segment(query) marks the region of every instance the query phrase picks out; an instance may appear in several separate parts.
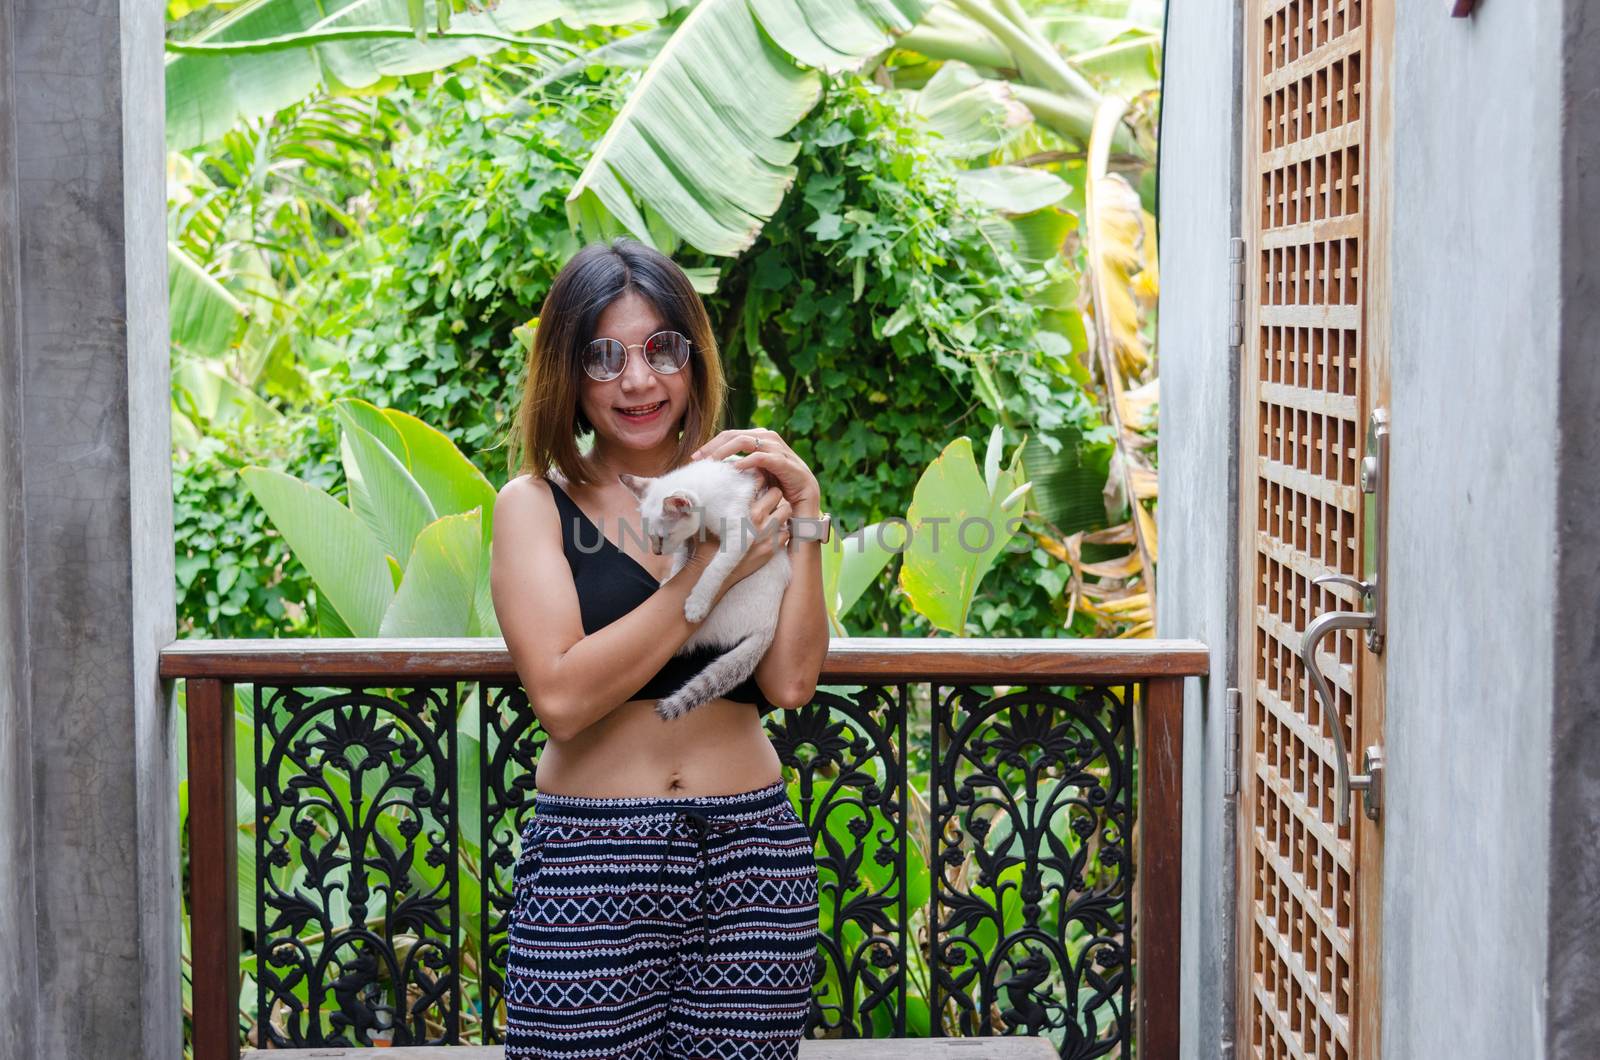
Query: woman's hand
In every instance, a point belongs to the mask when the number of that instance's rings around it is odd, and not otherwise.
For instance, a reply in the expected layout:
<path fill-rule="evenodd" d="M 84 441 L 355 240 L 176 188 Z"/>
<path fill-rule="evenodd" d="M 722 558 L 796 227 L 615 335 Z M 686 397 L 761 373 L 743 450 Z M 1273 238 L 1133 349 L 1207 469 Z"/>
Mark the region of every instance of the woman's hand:
<path fill-rule="evenodd" d="M 780 548 L 787 548 L 790 538 L 787 522 L 793 509 L 777 487 L 769 487 L 753 500 L 750 509 L 750 521 L 754 530 L 738 530 L 750 534 L 751 544 L 724 581 L 718 592 L 717 600 L 736 582 L 762 568 Z"/>
<path fill-rule="evenodd" d="M 692 539 L 689 557 L 685 565 L 703 571 L 720 548 L 720 544 L 715 535 L 708 532 Z"/>
<path fill-rule="evenodd" d="M 692 459 L 722 459 L 733 453 L 748 453 L 734 462 L 737 468 L 759 468 L 773 482 L 791 509 L 782 517 L 797 514 L 806 517 L 820 516 L 820 486 L 809 468 L 776 432 L 763 428 L 722 431 L 693 454 Z"/>

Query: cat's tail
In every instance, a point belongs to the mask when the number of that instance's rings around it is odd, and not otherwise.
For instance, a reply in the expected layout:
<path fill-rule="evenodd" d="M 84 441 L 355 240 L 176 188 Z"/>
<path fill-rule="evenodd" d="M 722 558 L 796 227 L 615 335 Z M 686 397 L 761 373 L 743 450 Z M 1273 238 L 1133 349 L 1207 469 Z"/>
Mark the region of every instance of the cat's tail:
<path fill-rule="evenodd" d="M 722 695 L 750 677 L 770 643 L 770 639 L 754 635 L 746 637 L 721 655 L 713 659 L 677 691 L 657 702 L 656 711 L 664 720 L 672 720 L 694 708 Z"/>

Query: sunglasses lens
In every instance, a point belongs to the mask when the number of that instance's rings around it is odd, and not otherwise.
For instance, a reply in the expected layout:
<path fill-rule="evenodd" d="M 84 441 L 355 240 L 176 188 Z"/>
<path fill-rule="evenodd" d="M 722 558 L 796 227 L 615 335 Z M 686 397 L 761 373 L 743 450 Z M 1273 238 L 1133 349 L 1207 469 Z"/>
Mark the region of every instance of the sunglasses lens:
<path fill-rule="evenodd" d="M 585 372 L 594 379 L 602 381 L 614 378 L 623 370 L 627 350 L 618 340 L 606 338 L 597 338 L 589 343 L 584 352 L 582 366 Z"/>
<path fill-rule="evenodd" d="M 685 365 L 688 359 L 690 346 L 689 341 L 684 335 L 675 331 L 664 331 L 651 336 L 645 344 L 645 351 L 649 364 L 658 372 L 670 374 L 679 370 Z"/>

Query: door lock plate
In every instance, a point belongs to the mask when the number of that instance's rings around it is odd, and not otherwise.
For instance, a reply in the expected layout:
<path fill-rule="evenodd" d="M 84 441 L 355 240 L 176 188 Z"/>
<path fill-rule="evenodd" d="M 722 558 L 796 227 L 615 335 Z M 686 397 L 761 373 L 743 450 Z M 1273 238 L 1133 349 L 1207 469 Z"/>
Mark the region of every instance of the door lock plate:
<path fill-rule="evenodd" d="M 1364 750 L 1363 769 L 1369 780 L 1363 791 L 1363 805 L 1364 811 L 1369 820 L 1378 821 L 1381 808 L 1383 784 L 1384 758 L 1382 748 L 1377 745 L 1370 745 Z"/>
<path fill-rule="evenodd" d="M 1386 564 L 1388 467 L 1389 423 L 1387 409 L 1375 408 L 1369 418 L 1366 440 L 1366 452 L 1360 466 L 1359 484 L 1363 495 L 1363 579 L 1373 621 L 1366 631 L 1366 645 L 1373 654 L 1382 653 L 1386 631 L 1386 599 L 1387 575 Z"/>

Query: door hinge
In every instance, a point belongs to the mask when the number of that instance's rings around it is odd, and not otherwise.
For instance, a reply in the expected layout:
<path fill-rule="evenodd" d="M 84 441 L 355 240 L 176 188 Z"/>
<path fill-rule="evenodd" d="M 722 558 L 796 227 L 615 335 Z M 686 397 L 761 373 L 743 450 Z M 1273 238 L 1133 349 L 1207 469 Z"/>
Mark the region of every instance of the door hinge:
<path fill-rule="evenodd" d="M 1238 793 L 1241 763 L 1242 743 L 1241 734 L 1242 692 L 1236 688 L 1228 687 L 1225 694 L 1226 699 L 1225 718 L 1226 724 L 1225 739 L 1224 796 L 1233 799 Z"/>
<path fill-rule="evenodd" d="M 1229 240 L 1229 345 L 1232 350 L 1240 350 L 1244 341 L 1245 242 L 1242 238 L 1234 237 Z"/>

